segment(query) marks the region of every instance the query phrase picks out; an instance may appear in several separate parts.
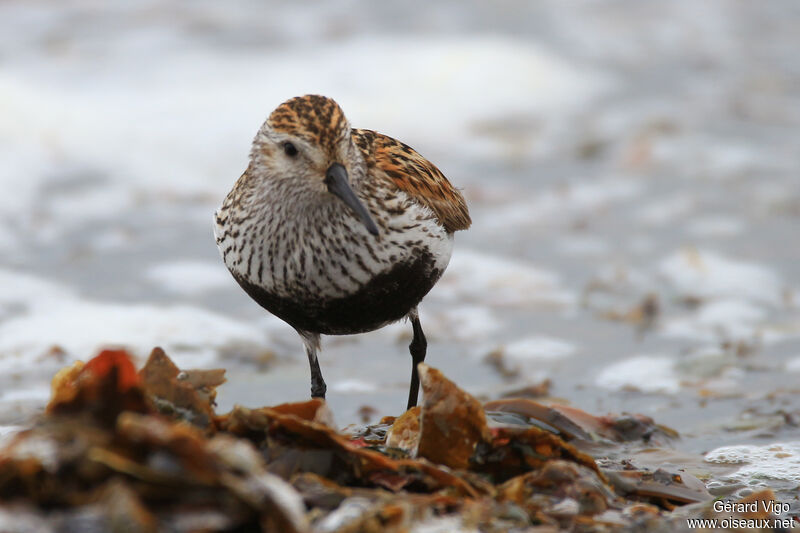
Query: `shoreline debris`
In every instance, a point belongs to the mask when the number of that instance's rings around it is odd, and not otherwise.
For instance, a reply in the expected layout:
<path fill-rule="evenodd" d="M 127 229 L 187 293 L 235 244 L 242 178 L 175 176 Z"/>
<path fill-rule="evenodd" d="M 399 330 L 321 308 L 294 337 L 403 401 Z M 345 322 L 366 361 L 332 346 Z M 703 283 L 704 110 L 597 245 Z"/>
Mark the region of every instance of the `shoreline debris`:
<path fill-rule="evenodd" d="M 636 469 L 628 462 L 603 459 L 601 466 L 584 450 L 613 442 L 673 438 L 677 436 L 643 416 L 597 417 L 571 407 L 542 405 L 527 399 L 502 399 L 483 405 L 431 366 L 420 364 L 423 403 L 397 418 L 387 417 L 379 424 L 344 433 L 336 430 L 329 407 L 322 399 L 257 408 L 236 407 L 221 416 L 214 411 L 216 388 L 225 381 L 223 370 L 179 370 L 159 347 L 138 373 L 126 351 L 106 350 L 85 364 L 79 362 L 58 372 L 52 382 L 52 397 L 42 418 L 7 440 L 0 452 L 0 530 L 75 531 L 259 531 L 292 532 L 424 531 L 425 524 L 452 524 L 458 530 L 502 531 L 548 525 L 552 530 L 627 531 L 651 526 L 680 531 L 675 510 L 686 504 L 707 510 L 712 498 L 699 480 L 686 473 Z"/>

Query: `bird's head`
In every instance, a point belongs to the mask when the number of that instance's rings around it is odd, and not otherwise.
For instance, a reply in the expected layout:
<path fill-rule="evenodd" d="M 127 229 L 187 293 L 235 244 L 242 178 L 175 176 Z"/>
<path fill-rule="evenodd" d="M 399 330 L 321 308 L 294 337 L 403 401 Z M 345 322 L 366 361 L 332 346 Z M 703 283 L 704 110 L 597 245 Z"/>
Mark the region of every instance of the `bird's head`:
<path fill-rule="evenodd" d="M 258 179 L 285 180 L 292 188 L 306 191 L 323 201 L 334 197 L 353 211 L 371 234 L 378 235 L 378 228 L 368 211 L 354 191 L 354 184 L 366 174 L 366 167 L 363 157 L 352 139 L 350 125 L 338 104 L 332 99 L 317 95 L 307 95 L 293 98 L 283 103 L 272 112 L 254 139 L 251 155 L 251 169 Z"/>

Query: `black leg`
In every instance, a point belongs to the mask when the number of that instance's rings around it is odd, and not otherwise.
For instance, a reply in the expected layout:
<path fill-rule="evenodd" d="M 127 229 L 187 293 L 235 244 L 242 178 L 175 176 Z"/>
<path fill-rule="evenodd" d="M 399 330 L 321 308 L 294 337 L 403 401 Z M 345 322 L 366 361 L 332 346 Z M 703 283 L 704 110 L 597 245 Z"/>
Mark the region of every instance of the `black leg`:
<path fill-rule="evenodd" d="M 409 346 L 410 353 L 412 358 L 412 371 L 407 410 L 417 405 L 419 386 L 419 378 L 417 365 L 425 360 L 427 344 L 419 319 L 418 314 L 415 312 L 410 314 L 413 331 L 413 339 Z"/>
<path fill-rule="evenodd" d="M 326 391 L 326 384 L 323 378 L 317 357 L 314 354 L 313 359 L 309 357 L 311 372 L 311 397 L 325 399 Z"/>
<path fill-rule="evenodd" d="M 301 332 L 310 367 L 311 377 L 311 397 L 325 399 L 326 391 L 326 385 L 322 375 L 317 356 L 317 352 L 319 349 L 319 344 L 320 340 L 318 335 Z"/>

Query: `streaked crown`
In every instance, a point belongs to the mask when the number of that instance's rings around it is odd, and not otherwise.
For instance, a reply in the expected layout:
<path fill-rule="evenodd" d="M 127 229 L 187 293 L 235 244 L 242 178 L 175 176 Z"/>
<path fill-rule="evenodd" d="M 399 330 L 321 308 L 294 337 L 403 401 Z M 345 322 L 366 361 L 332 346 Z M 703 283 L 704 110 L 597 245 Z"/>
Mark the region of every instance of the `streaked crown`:
<path fill-rule="evenodd" d="M 326 153 L 331 153 L 335 152 L 337 144 L 350 135 L 350 126 L 342 110 L 334 100 L 321 95 L 306 95 L 293 98 L 283 103 L 272 112 L 267 121 L 268 125 L 275 131 L 287 134 L 302 139 L 310 144 L 318 146 Z"/>

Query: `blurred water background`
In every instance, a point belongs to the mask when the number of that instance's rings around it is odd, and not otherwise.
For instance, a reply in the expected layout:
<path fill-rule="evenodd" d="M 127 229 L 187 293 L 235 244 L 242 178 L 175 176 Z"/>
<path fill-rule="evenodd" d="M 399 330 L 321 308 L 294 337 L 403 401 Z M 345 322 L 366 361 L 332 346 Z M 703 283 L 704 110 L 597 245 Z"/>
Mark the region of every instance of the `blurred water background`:
<path fill-rule="evenodd" d="M 229 380 L 219 394 L 221 411 L 236 403 L 257 406 L 308 398 L 308 364 L 293 330 L 258 307 L 236 286 L 219 259 L 211 231 L 211 214 L 245 167 L 251 139 L 270 110 L 289 97 L 315 92 L 336 98 L 354 126 L 374 129 L 403 140 L 436 163 L 468 199 L 475 225 L 459 235 L 449 271 L 420 307 L 429 342 L 428 361 L 471 393 L 488 398 L 550 378 L 552 396 L 593 413 L 642 412 L 682 433 L 671 454 L 658 453 L 653 461 L 714 469 L 712 483 L 794 490 L 800 483 L 800 59 L 800 4 L 790 0 L 768 2 L 675 0 L 670 2 L 600 1 L 405 2 L 393 5 L 362 0 L 326 2 L 4 1 L 0 6 L 0 421 L 7 430 L 28 420 L 46 403 L 51 374 L 74 359 L 86 359 L 104 345 L 125 345 L 141 358 L 159 344 L 183 367 L 225 367 Z M 321 364 L 329 386 L 329 400 L 340 425 L 402 412 L 410 371 L 410 325 L 398 324 L 368 335 L 324 339 Z"/>

